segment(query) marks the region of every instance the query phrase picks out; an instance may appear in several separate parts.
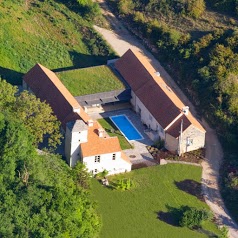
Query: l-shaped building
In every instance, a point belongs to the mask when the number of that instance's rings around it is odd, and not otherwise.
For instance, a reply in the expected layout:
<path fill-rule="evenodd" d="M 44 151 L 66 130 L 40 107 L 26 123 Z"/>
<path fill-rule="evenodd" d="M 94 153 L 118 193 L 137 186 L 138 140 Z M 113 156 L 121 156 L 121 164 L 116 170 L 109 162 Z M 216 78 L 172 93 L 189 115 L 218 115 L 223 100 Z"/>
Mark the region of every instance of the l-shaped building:
<path fill-rule="evenodd" d="M 147 126 L 146 131 L 150 138 L 155 141 L 161 139 L 165 140 L 165 147 L 169 150 L 179 154 L 198 149 L 204 147 L 205 141 L 205 130 L 189 110 L 175 94 L 166 84 L 150 63 L 140 53 L 128 50 L 122 57 L 114 61 L 110 66 L 115 72 L 129 87 L 130 94 L 128 98 L 128 87 L 126 95 L 122 100 L 130 100 L 135 112 L 139 114 L 142 122 Z M 110 174 L 120 173 L 131 170 L 131 163 L 119 146 L 119 142 L 117 137 L 108 137 L 103 129 L 98 122 L 92 120 L 86 112 L 88 107 L 93 107 L 94 105 L 87 102 L 87 106 L 82 107 L 77 99 L 79 97 L 73 97 L 60 80 L 55 73 L 40 64 L 36 64 L 23 78 L 23 88 L 30 91 L 43 101 L 46 101 L 52 108 L 54 113 L 61 123 L 65 136 L 65 153 L 67 161 L 70 166 L 74 166 L 78 160 L 84 163 L 90 172 L 95 174 L 104 170 L 108 170 Z M 96 101 L 104 103 L 99 97 Z M 106 103 L 112 103 L 108 99 Z"/>

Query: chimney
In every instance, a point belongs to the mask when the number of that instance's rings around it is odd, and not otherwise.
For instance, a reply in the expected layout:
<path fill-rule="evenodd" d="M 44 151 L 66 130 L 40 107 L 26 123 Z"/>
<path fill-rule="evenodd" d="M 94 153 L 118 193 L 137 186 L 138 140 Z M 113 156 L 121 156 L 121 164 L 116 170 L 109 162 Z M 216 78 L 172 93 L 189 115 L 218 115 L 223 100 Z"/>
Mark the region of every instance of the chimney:
<path fill-rule="evenodd" d="M 104 129 L 100 128 L 98 130 L 98 136 L 101 138 L 105 137 L 104 136 Z"/>
<path fill-rule="evenodd" d="M 78 113 L 80 113 L 80 108 L 73 108 L 73 112 Z"/>
<path fill-rule="evenodd" d="M 160 78 L 160 72 L 156 71 L 158 72 L 155 72 L 156 76 L 159 76 Z"/>
<path fill-rule="evenodd" d="M 93 125 L 93 120 L 88 120 L 87 123 L 89 127 L 92 127 Z"/>
<path fill-rule="evenodd" d="M 184 106 L 182 109 L 182 112 L 186 115 L 188 115 L 189 109 L 189 107 L 188 106 Z"/>

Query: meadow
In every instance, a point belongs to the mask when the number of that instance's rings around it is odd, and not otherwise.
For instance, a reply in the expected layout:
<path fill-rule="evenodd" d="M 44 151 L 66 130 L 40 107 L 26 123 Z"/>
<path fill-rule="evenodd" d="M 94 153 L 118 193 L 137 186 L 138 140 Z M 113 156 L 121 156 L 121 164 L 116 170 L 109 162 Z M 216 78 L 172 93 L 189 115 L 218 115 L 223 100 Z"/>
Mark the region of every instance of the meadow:
<path fill-rule="evenodd" d="M 13 84 L 20 84 L 23 75 L 32 67 L 37 63 L 39 63 L 52 70 L 59 71 L 97 65 L 104 64 L 108 58 L 115 57 L 114 54 L 107 45 L 93 29 L 92 22 L 84 17 L 78 12 L 74 11 L 61 1 L 45 0 L 47 1 L 32 0 L 26 8 L 25 1 L 13 1 L 6 0 L 1 1 L 0 10 L 1 27 L 0 30 L 0 76 Z M 68 1 L 67 5 L 71 5 Z"/>
<path fill-rule="evenodd" d="M 101 238 L 119 238 L 123 237 L 138 238 L 152 237 L 165 238 L 188 238 L 217 237 L 221 233 L 211 221 L 204 222 L 201 229 L 193 230 L 179 226 L 176 217 L 176 211 L 181 205 L 193 207 L 200 209 L 208 209 L 208 207 L 202 199 L 200 195 L 200 188 L 201 168 L 193 166 L 177 164 L 169 164 L 164 166 L 157 166 L 134 170 L 129 173 L 114 176 L 110 176 L 109 179 L 111 185 L 121 178 L 130 178 L 134 184 L 134 189 L 123 191 L 112 189 L 105 187 L 96 179 L 93 180 L 93 196 L 98 204 L 98 211 L 102 218 L 103 226 L 100 235 Z"/>

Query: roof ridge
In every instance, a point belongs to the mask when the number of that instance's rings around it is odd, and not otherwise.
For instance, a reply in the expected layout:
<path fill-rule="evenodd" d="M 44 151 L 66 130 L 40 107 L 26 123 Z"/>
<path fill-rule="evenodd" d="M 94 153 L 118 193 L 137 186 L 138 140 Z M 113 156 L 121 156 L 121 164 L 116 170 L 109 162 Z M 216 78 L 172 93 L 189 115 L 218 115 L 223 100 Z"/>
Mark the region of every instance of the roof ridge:
<path fill-rule="evenodd" d="M 35 65 L 38 65 L 56 87 L 68 102 L 72 107 L 73 109 L 77 109 L 81 107 L 77 101 L 63 84 L 54 72 L 42 65 L 38 63 Z"/>
<path fill-rule="evenodd" d="M 136 57 L 146 70 L 156 83 L 161 89 L 165 94 L 173 103 L 178 109 L 182 111 L 182 108 L 186 106 L 185 105 L 181 100 L 175 93 L 167 84 L 161 76 L 155 75 L 155 74 L 157 71 L 156 70 L 150 63 L 147 59 L 147 57 L 138 51 L 136 52 L 131 49 L 128 50 L 128 51 L 133 53 L 135 57 Z M 193 116 L 191 112 L 190 111 L 188 116 L 184 114 L 191 124 L 195 125 L 199 129 L 203 131 L 205 131 L 205 130 L 197 119 Z M 147 80 L 145 83 L 140 89 L 146 84 L 149 82 Z M 160 84 L 164 84 L 165 87 L 164 87 Z M 176 119 L 174 122 L 177 121 Z M 175 123 L 170 122 L 173 124 Z M 137 92 L 139 90 L 138 88 Z M 145 63 L 144 61 L 145 59 Z"/>

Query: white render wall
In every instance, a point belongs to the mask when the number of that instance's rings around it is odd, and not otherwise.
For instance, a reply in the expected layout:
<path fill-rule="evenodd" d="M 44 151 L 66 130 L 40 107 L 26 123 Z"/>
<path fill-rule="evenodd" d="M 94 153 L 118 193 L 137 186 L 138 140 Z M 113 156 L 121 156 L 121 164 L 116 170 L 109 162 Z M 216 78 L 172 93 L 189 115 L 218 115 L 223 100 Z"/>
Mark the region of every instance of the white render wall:
<path fill-rule="evenodd" d="M 182 153 L 188 152 L 194 150 L 198 150 L 196 149 L 203 148 L 205 145 L 205 132 L 203 132 L 192 125 L 191 124 L 184 132 L 182 138 Z M 188 141 L 191 139 L 193 140 L 191 144 L 190 142 L 190 145 L 188 145 Z"/>
<path fill-rule="evenodd" d="M 87 142 L 87 138 L 88 132 L 87 130 L 79 132 L 71 132 L 66 126 L 65 141 L 65 155 L 68 163 L 70 167 L 73 167 L 81 157 L 80 144 L 86 142 Z"/>
<path fill-rule="evenodd" d="M 106 154 L 100 155 L 100 162 L 95 162 L 95 156 L 85 157 L 83 158 L 83 162 L 87 168 L 88 170 L 88 172 L 90 172 L 94 174 L 107 170 L 109 173 L 110 174 L 122 173 L 131 171 L 131 164 L 127 162 L 121 158 L 121 152 L 116 152 L 116 159 L 112 161 L 113 153 Z"/>
<path fill-rule="evenodd" d="M 136 113 L 140 114 L 141 119 L 142 123 L 148 125 L 146 126 L 154 131 L 157 131 L 160 138 L 162 139 L 166 138 L 165 137 L 164 131 L 162 127 L 151 114 L 148 110 L 140 100 L 134 93 L 132 90 L 131 94 L 132 98 L 131 101 L 131 103 L 133 107 L 136 112 Z"/>

